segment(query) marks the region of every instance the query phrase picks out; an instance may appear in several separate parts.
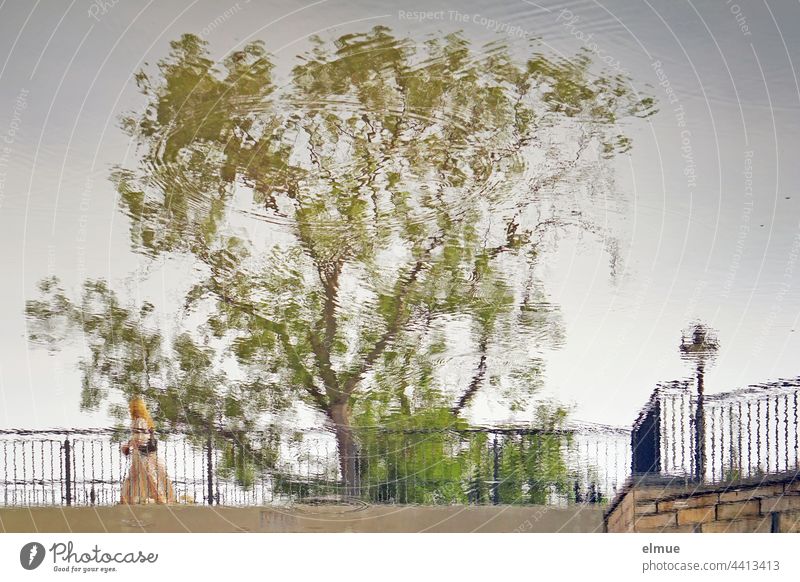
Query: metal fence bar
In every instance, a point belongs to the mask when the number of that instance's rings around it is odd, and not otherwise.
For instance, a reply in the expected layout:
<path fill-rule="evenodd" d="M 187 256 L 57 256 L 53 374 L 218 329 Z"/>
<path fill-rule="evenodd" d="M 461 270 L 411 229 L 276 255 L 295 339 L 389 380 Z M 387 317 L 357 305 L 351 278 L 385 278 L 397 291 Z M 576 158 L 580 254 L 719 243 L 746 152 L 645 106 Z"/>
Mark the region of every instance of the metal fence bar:
<path fill-rule="evenodd" d="M 72 490 L 71 451 L 71 444 L 68 436 L 65 440 L 63 449 L 64 453 L 64 467 L 65 501 L 67 506 L 72 506 Z"/>

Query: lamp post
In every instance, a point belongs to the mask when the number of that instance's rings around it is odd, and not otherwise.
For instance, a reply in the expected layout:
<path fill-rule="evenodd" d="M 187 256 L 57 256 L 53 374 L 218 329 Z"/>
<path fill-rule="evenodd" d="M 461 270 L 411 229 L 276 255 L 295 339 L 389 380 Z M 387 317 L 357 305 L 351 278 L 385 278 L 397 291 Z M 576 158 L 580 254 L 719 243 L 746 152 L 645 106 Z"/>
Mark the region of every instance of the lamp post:
<path fill-rule="evenodd" d="M 704 478 L 706 466 L 705 427 L 704 404 L 704 376 L 706 365 L 710 365 L 719 349 L 719 343 L 714 330 L 700 322 L 694 322 L 682 332 L 681 343 L 679 347 L 681 358 L 694 364 L 696 376 L 697 394 L 697 402 L 695 414 L 695 464 L 694 469 L 695 477 L 699 481 Z"/>

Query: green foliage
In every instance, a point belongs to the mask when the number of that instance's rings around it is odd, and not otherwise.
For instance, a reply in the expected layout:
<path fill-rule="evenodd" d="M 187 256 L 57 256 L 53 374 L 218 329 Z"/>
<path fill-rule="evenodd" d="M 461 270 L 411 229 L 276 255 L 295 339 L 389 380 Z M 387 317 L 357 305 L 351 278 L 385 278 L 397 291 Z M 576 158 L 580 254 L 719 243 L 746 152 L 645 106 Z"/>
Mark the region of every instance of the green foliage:
<path fill-rule="evenodd" d="M 27 301 L 26 314 L 31 324 L 29 338 L 32 342 L 43 344 L 56 351 L 73 330 L 79 330 L 85 339 L 86 354 L 79 364 L 83 375 L 82 408 L 94 409 L 107 397 L 109 390 L 116 389 L 129 397 L 146 392 L 150 377 L 160 376 L 164 363 L 162 352 L 163 338 L 152 323 L 153 306 L 147 302 L 138 308 L 124 308 L 105 282 L 89 280 L 85 282 L 80 300 L 74 303 L 66 295 L 56 278 L 47 278 L 39 284 L 42 299 Z"/>
<path fill-rule="evenodd" d="M 495 501 L 495 485 L 498 503 L 507 504 L 546 504 L 557 498 L 567 499 L 571 497 L 574 478 L 567 467 L 565 453 L 572 441 L 570 433 L 562 430 L 567 411 L 559 408 L 540 407 L 537 414 L 541 424 L 531 431 L 491 433 L 470 428 L 463 421 L 454 423 L 450 410 L 427 409 L 412 415 L 398 413 L 384 419 L 385 425 L 360 425 L 357 431 L 360 444 L 360 483 L 363 494 L 369 499 L 378 502 L 433 504 L 489 503 Z M 359 421 L 374 422 L 374 418 L 363 418 Z"/>
<path fill-rule="evenodd" d="M 567 496 L 572 488 L 572 483 L 564 456 L 564 449 L 570 445 L 570 437 L 559 434 L 546 433 L 534 435 L 521 435 L 516 438 L 507 438 L 502 442 L 501 449 L 500 474 L 504 476 L 499 486 L 499 498 L 506 503 L 518 503 L 547 504 L 553 495 Z"/>
<path fill-rule="evenodd" d="M 258 479 L 265 471 L 278 473 L 280 465 L 280 448 L 281 436 L 273 431 L 255 434 L 242 432 L 225 434 L 225 439 L 217 438 L 217 446 L 224 452 L 218 462 L 217 474 L 220 478 L 232 480 L 238 485 L 246 489 L 252 488 Z"/>
<path fill-rule="evenodd" d="M 136 395 L 147 399 L 154 418 L 162 427 L 179 426 L 197 429 L 200 434 L 206 434 L 210 424 L 234 424 L 241 429 L 253 427 L 257 415 L 266 408 L 266 387 L 257 383 L 238 383 L 230 381 L 219 369 L 215 349 L 199 344 L 189 333 L 181 333 L 168 343 L 163 336 L 152 304 L 145 302 L 139 307 L 124 307 L 115 292 L 102 280 L 86 280 L 79 301 L 72 301 L 54 277 L 40 282 L 41 298 L 26 302 L 26 312 L 29 322 L 29 341 L 57 350 L 71 338 L 82 338 L 86 351 L 79 364 L 83 380 L 81 409 L 94 410 L 113 393 L 127 401 Z M 127 409 L 123 406 L 111 408 L 121 420 L 127 420 Z"/>

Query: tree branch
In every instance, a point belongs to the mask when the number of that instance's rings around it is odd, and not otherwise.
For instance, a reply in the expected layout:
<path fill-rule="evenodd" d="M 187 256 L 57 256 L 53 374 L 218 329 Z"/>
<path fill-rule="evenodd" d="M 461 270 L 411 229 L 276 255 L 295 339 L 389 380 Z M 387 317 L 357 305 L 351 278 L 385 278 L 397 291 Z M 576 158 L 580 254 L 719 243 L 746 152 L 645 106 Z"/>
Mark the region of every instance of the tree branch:
<path fill-rule="evenodd" d="M 394 317 L 380 338 L 367 354 L 356 372 L 349 376 L 342 386 L 342 397 L 349 397 L 361 379 L 396 336 L 405 323 L 402 313 L 404 306 L 404 302 L 425 265 L 426 259 L 441 239 L 441 237 L 436 237 L 434 241 L 425 254 L 425 258 L 418 259 L 408 276 L 407 281 L 401 288 L 395 298 L 395 304 Z"/>
<path fill-rule="evenodd" d="M 209 279 L 211 292 L 215 294 L 223 303 L 233 306 L 261 322 L 279 338 L 284 351 L 292 367 L 298 370 L 304 387 L 320 410 L 329 415 L 329 403 L 325 396 L 315 384 L 313 375 L 307 370 L 295 348 L 292 344 L 287 330 L 284 324 L 278 323 L 258 312 L 252 304 L 241 301 L 228 294 L 221 283 L 215 278 L 219 276 L 217 268 L 206 252 L 197 252 L 212 271 L 211 277 Z"/>
<path fill-rule="evenodd" d="M 484 334 L 479 344 L 479 351 L 481 354 L 476 370 L 467 388 L 451 411 L 455 415 L 465 408 L 479 390 L 485 377 L 487 355 L 488 337 Z"/>
<path fill-rule="evenodd" d="M 331 402 L 335 402 L 340 392 L 338 378 L 331 365 L 330 356 L 330 352 L 320 341 L 316 333 L 310 331 L 309 339 L 316 358 L 322 380 Z"/>
<path fill-rule="evenodd" d="M 339 287 L 339 279 L 343 264 L 342 259 L 337 259 L 332 264 L 322 265 L 318 266 L 318 271 L 325 293 L 325 299 L 323 309 L 322 320 L 319 322 L 318 327 L 324 327 L 324 341 L 323 345 L 328 353 L 328 361 L 330 358 L 330 352 L 337 332 L 338 324 L 336 317 L 336 305 Z"/>

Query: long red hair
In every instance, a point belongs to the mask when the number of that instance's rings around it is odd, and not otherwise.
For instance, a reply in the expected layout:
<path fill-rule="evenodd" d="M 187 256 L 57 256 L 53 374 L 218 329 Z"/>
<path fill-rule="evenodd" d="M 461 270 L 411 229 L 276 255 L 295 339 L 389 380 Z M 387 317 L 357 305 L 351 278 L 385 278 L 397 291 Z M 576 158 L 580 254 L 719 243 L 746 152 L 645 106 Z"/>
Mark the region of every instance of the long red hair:
<path fill-rule="evenodd" d="M 149 429 L 154 429 L 154 423 L 151 416 L 148 411 L 144 400 L 140 397 L 135 397 L 129 401 L 129 408 L 132 419 L 140 418 L 144 419 Z"/>

